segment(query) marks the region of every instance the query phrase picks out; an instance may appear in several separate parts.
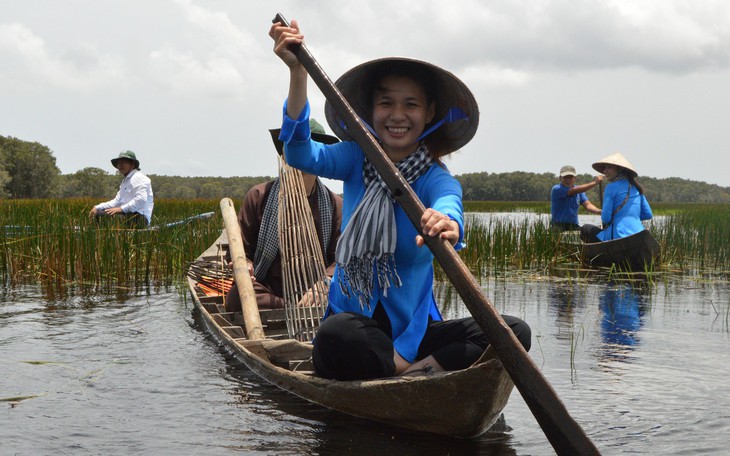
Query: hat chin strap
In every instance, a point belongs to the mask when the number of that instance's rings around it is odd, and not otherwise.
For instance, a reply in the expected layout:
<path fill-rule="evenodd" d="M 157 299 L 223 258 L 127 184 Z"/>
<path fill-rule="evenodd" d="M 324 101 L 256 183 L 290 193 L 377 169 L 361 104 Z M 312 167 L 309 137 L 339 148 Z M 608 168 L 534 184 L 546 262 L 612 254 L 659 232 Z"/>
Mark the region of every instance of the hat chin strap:
<path fill-rule="evenodd" d="M 461 120 L 469 121 L 469 116 L 461 109 L 457 107 L 452 107 L 447 112 L 446 116 L 433 125 L 423 133 L 419 136 L 417 140 L 419 141 L 446 123 L 450 123 Z"/>
<path fill-rule="evenodd" d="M 373 128 L 365 121 L 360 117 L 358 115 L 358 118 L 360 121 L 375 138 L 379 140 L 380 139 L 379 137 Z M 347 131 L 347 127 L 344 122 L 340 118 L 339 123 L 340 127 L 343 131 Z"/>

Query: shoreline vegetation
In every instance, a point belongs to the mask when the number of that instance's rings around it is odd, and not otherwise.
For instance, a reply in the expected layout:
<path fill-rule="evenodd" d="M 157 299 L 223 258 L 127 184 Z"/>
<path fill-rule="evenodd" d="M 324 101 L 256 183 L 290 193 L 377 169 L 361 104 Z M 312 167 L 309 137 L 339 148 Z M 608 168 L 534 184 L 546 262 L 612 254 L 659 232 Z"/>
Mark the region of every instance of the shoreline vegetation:
<path fill-rule="evenodd" d="M 65 198 L 61 199 L 4 200 L 0 208 L 0 274 L 6 291 L 25 284 L 40 283 L 50 300 L 68 295 L 152 293 L 162 287 L 179 286 L 191 261 L 213 242 L 221 232 L 222 222 L 217 199 L 157 199 L 151 230 L 131 230 L 112 225 L 97 225 L 88 218 L 89 207 L 99 201 L 88 198 Z M 560 246 L 560 238 L 549 227 L 549 203 L 543 202 L 465 201 L 467 216 L 465 231 L 467 247 L 459 254 L 477 279 L 504 278 L 527 275 L 551 278 L 588 276 L 591 272 L 581 268 Z M 663 249 L 662 265 L 656 271 L 657 275 L 673 274 L 727 280 L 730 268 L 730 204 L 653 204 L 655 219 L 646 224 Z M 164 226 L 206 212 L 216 212 L 212 217 L 191 220 L 186 223 Z M 483 215 L 515 213 L 515 217 L 492 217 Z M 443 273 L 437 266 L 437 279 L 446 280 Z"/>
<path fill-rule="evenodd" d="M 121 177 L 111 169 L 87 167 L 70 174 L 62 174 L 50 149 L 44 145 L 11 137 L 0 136 L 0 198 L 22 199 L 27 198 L 95 198 L 105 202 L 116 193 Z M 557 175 L 551 172 L 538 173 L 532 172 L 514 171 L 498 173 L 479 172 L 456 175 L 463 188 L 463 198 L 468 201 L 549 201 L 550 190 L 559 180 Z M 256 184 L 270 180 L 271 176 L 245 177 L 195 177 L 169 176 L 152 173 L 145 166 L 144 171 L 151 179 L 156 198 L 184 199 L 218 199 L 229 197 L 236 201 L 242 200 L 248 190 Z M 657 203 L 730 203 L 730 187 L 674 177 L 662 178 L 641 176 L 640 180 L 653 207 Z M 593 174 L 584 173 L 577 176 L 577 184 L 593 181 Z M 599 200 L 598 187 L 587 192 L 588 198 L 595 202 Z"/>

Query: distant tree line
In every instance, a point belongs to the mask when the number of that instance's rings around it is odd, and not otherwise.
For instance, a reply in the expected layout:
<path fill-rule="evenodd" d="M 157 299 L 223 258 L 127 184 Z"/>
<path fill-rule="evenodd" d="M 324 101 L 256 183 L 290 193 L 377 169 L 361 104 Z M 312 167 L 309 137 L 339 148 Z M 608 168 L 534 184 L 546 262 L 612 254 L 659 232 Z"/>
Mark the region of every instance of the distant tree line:
<path fill-rule="evenodd" d="M 52 152 L 47 146 L 10 137 L 0 136 L 0 198 L 43 198 L 88 197 L 104 200 L 112 199 L 118 189 L 121 177 L 100 168 L 88 167 L 71 174 L 61 174 Z M 480 201 L 549 201 L 550 190 L 558 181 L 557 175 L 550 173 L 535 173 L 516 171 L 505 173 L 469 173 L 456 176 L 462 186 L 465 200 Z M 249 177 L 192 177 L 148 175 L 151 179 L 155 198 L 194 199 L 217 199 L 227 196 L 239 201 L 253 185 L 269 180 L 271 176 Z M 730 188 L 676 177 L 661 179 L 640 176 L 640 180 L 650 201 L 674 203 L 687 202 L 730 203 Z M 590 182 L 594 177 L 589 174 L 582 174 L 577 177 L 577 184 Z M 595 202 L 599 201 L 598 187 L 588 192 L 588 198 Z"/>
<path fill-rule="evenodd" d="M 49 198 L 88 197 L 109 200 L 116 194 L 122 177 L 116 173 L 93 167 L 86 167 L 72 174 L 62 174 L 50 149 L 38 143 L 24 141 L 16 138 L 0 136 L 0 198 Z M 238 200 L 242 200 L 247 191 L 256 184 L 270 180 L 271 176 L 249 177 L 192 177 L 166 176 L 150 174 L 155 198 L 192 199 L 219 199 L 225 196 Z"/>
<path fill-rule="evenodd" d="M 151 180 L 155 198 L 188 199 L 219 199 L 225 197 L 233 198 L 237 202 L 242 200 L 248 190 L 256 184 L 272 179 L 268 176 L 256 177 L 193 177 L 167 176 L 148 174 Z M 91 197 L 109 201 L 116 193 L 122 178 L 120 174 L 111 174 L 98 168 L 85 168 L 73 174 L 60 176 L 59 197 Z"/>
<path fill-rule="evenodd" d="M 550 189 L 559 182 L 558 175 L 550 173 L 533 173 L 516 171 L 505 173 L 470 173 L 456 176 L 462 185 L 464 200 L 483 201 L 542 201 L 550 199 Z M 713 184 L 674 177 L 661 179 L 641 176 L 637 179 L 644 188 L 646 195 L 650 202 L 657 202 L 678 203 L 682 202 L 723 203 L 730 203 L 730 187 L 723 187 Z M 589 174 L 581 174 L 576 177 L 576 185 L 592 182 L 594 175 Z M 587 193 L 588 198 L 595 202 L 600 202 L 599 193 L 599 188 L 595 187 Z"/>

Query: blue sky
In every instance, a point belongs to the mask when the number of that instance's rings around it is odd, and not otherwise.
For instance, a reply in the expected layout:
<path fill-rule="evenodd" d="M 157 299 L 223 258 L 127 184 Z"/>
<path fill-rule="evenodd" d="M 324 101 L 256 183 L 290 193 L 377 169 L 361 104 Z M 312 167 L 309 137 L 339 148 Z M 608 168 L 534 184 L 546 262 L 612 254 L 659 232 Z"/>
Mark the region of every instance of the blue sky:
<path fill-rule="evenodd" d="M 613 152 L 622 152 L 642 175 L 661 178 L 674 176 L 730 186 L 727 170 L 730 143 L 730 2 L 709 0 L 517 1 L 408 0 L 398 2 L 374 1 L 342 3 L 333 1 L 147 0 L 25 0 L 0 0 L 0 134 L 40 142 L 51 149 L 63 174 L 94 166 L 112 172 L 109 160 L 125 148 L 136 151 L 146 173 L 191 176 L 255 176 L 276 174 L 276 158 L 267 129 L 279 126 L 282 103 L 287 91 L 287 70 L 274 54 L 267 31 L 276 11 L 300 22 L 310 50 L 333 81 L 353 65 L 370 59 L 398 55 L 428 60 L 453 72 L 470 87 L 480 105 L 481 123 L 475 139 L 446 162 L 454 174 L 473 172 L 557 172 L 562 164 L 574 164 L 580 172 L 590 172 L 591 163 Z M 311 83 L 310 94 L 314 117 L 323 121 L 324 98 Z"/>

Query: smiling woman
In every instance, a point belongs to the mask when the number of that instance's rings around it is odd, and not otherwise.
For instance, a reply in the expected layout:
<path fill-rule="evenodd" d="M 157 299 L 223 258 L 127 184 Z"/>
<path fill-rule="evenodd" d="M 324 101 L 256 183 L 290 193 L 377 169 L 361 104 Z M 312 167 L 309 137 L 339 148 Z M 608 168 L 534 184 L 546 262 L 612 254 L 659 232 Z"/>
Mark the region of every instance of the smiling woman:
<path fill-rule="evenodd" d="M 373 127 L 385 151 L 392 162 L 396 163 L 407 157 L 417 149 L 421 133 L 425 130 L 425 126 L 431 122 L 434 116 L 434 103 L 432 99 L 427 97 L 425 89 L 415 80 L 404 76 L 389 75 L 380 80 L 373 96 Z"/>
<path fill-rule="evenodd" d="M 315 372 L 320 377 L 341 380 L 359 380 L 401 375 L 419 375 L 464 369 L 479 358 L 489 343 L 490 334 L 483 331 L 473 318 L 444 321 L 437 308 L 432 287 L 434 276 L 432 251 L 424 248 L 423 234 L 447 242 L 457 250 L 463 246 L 463 210 L 460 184 L 438 160 L 469 142 L 476 131 L 478 120 L 477 103 L 468 88 L 453 74 L 428 63 L 404 58 L 391 58 L 367 62 L 348 71 L 336 84 L 358 114 L 378 137 L 384 152 L 427 209 L 421 213 L 420 226 L 414 227 L 404 209 L 392 194 L 361 147 L 328 108 L 327 119 L 332 129 L 344 141 L 331 146 L 312 141 L 308 126 L 307 72 L 290 47 L 304 43 L 296 21 L 289 26 L 277 20 L 269 32 L 275 43 L 275 52 L 290 68 L 290 85 L 280 137 L 286 144 L 286 159 L 290 165 L 312 174 L 344 181 L 344 195 L 342 233 L 336 252 L 337 264 L 330 289 L 328 310 L 314 340 L 313 361 Z M 530 328 L 519 318 L 502 316 L 526 350 L 530 347 Z M 462 115 L 451 115 L 457 108 Z"/>

